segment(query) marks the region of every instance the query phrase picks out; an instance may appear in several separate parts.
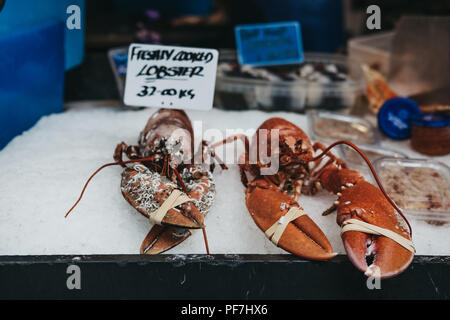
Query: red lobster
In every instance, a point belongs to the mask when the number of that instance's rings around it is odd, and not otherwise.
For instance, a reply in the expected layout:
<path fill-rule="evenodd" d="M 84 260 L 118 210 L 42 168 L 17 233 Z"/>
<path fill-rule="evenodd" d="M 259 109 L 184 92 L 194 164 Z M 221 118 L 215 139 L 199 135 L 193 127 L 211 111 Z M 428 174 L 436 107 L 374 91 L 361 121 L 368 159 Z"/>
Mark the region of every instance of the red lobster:
<path fill-rule="evenodd" d="M 326 213 L 337 210 L 337 224 L 343 227 L 358 220 L 383 229 L 385 233 L 389 231 L 398 235 L 408 242 L 412 237 L 393 208 L 401 215 L 410 228 L 409 224 L 400 211 L 385 193 L 372 167 L 365 157 L 381 189 L 367 182 L 356 170 L 349 169 L 343 161 L 328 151 L 337 144 L 344 143 L 354 147 L 364 156 L 353 144 L 343 141 L 337 142 L 326 149 L 320 142 L 312 145 L 306 134 L 299 127 L 282 118 L 271 118 L 264 122 L 258 129 L 253 137 L 251 147 L 244 136 L 230 137 L 220 143 L 225 143 L 240 138 L 246 141 L 246 152 L 240 165 L 241 179 L 246 188 L 245 195 L 247 208 L 258 227 L 263 230 L 272 241 L 285 250 L 299 256 L 316 260 L 326 260 L 336 256 L 327 238 L 315 223 L 305 214 L 296 200 L 301 193 L 312 194 L 323 188 L 337 195 L 338 199 Z M 414 254 L 413 247 L 403 246 L 389 237 L 360 231 L 360 226 L 341 233 L 345 249 L 351 262 L 368 276 L 386 278 L 394 276 L 406 269 L 411 262 Z M 260 171 L 272 164 L 263 162 L 260 158 L 260 147 L 267 148 L 267 155 L 274 151 L 279 162 L 279 171 L 272 175 L 262 175 Z M 274 129 L 278 131 L 279 147 L 271 151 L 271 133 Z M 257 153 L 257 162 L 251 165 L 248 156 Z M 276 234 L 272 231 L 278 228 L 277 223 L 283 228 Z M 260 135 L 260 130 L 266 130 L 266 135 Z M 323 152 L 317 156 L 312 155 L 319 150 Z M 262 136 L 268 141 L 260 141 Z M 368 258 L 373 260 L 368 265 Z"/>
<path fill-rule="evenodd" d="M 200 161 L 194 161 L 194 148 L 193 131 L 191 123 L 185 112 L 180 110 L 160 109 L 148 121 L 146 126 L 140 135 L 138 146 L 129 146 L 123 142 L 116 147 L 114 154 L 115 162 L 104 165 L 95 172 L 88 180 L 78 200 L 65 216 L 70 213 L 81 199 L 88 183 L 99 171 L 108 166 L 119 165 L 125 168 L 122 173 L 121 190 L 124 197 L 137 211 L 149 218 L 155 223 L 141 245 L 140 253 L 155 254 L 163 252 L 179 244 L 191 235 L 194 229 L 203 228 L 207 252 L 209 252 L 204 229 L 204 217 L 208 212 L 215 199 L 215 185 L 212 173 L 214 169 L 214 162 L 208 167 L 199 165 Z M 172 203 L 162 215 L 158 217 L 154 215 L 169 199 L 172 194 L 176 194 L 181 201 Z M 203 141 L 199 156 L 203 158 L 214 155 L 212 151 L 207 155 L 207 143 Z M 130 160 L 125 161 L 121 160 L 124 153 Z"/>

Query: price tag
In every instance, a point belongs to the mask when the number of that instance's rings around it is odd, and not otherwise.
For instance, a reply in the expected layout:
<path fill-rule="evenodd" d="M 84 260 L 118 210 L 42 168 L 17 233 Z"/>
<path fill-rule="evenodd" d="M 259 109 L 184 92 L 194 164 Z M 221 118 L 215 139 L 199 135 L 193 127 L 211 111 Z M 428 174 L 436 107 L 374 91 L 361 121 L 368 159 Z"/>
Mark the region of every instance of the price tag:
<path fill-rule="evenodd" d="M 129 46 L 128 57 L 128 63 L 125 87 L 124 104 L 131 106 L 140 106 L 183 109 L 210 110 L 212 108 L 215 84 L 218 55 L 218 51 L 213 49 L 195 48 L 140 44 L 133 44 Z"/>
<path fill-rule="evenodd" d="M 235 26 L 235 34 L 239 64 L 245 64 L 259 66 L 289 64 L 298 63 L 302 62 L 304 58 L 301 37 L 300 24 L 295 21 L 291 22 L 285 22 Z"/>

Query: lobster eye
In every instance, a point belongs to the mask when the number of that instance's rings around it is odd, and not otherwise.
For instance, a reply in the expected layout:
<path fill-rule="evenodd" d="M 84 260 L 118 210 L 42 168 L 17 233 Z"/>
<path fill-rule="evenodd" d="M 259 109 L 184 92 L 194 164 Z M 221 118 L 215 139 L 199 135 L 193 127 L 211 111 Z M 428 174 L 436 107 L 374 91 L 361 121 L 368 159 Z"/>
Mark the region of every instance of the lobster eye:
<path fill-rule="evenodd" d="M 286 137 L 285 140 L 285 142 L 289 148 L 293 150 L 296 146 L 296 142 L 297 143 L 294 139 L 295 138 L 290 137 Z"/>
<path fill-rule="evenodd" d="M 287 156 L 288 155 L 283 155 L 280 159 L 281 164 L 284 165 L 285 165 L 291 162 L 291 157 Z"/>

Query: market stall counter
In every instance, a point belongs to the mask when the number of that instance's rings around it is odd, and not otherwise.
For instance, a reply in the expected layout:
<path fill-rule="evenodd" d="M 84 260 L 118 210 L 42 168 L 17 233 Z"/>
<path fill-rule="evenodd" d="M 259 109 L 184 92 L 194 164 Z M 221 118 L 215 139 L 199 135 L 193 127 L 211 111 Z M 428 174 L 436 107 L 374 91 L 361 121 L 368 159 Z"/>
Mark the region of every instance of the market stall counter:
<path fill-rule="evenodd" d="M 438 224 L 422 215 L 406 215 L 412 226 L 416 255 L 408 270 L 396 277 L 373 284 L 349 262 L 343 247 L 335 214 L 323 216 L 322 212 L 329 208 L 336 196 L 323 190 L 314 196 L 301 195 L 298 202 L 326 235 L 338 256 L 326 262 L 310 261 L 296 257 L 275 246 L 256 226 L 245 205 L 244 191 L 237 164 L 227 163 L 228 170 L 215 169 L 216 200 L 204 222 L 211 254 L 206 256 L 202 233 L 196 233 L 174 248 L 155 256 L 139 255 L 139 246 L 152 224 L 127 203 L 120 193 L 121 167 L 105 168 L 88 186 L 84 197 L 68 218 L 63 217 L 75 201 L 88 176 L 100 166 L 111 161 L 115 146 L 122 141 L 135 144 L 148 119 L 155 109 L 125 110 L 105 107 L 74 110 L 42 118 L 35 127 L 15 138 L 0 154 L 1 180 L 7 183 L 0 184 L 0 298 L 60 298 L 64 297 L 87 298 L 119 298 L 116 288 L 120 288 L 121 297 L 165 299 L 198 298 L 296 299 L 347 298 L 391 299 L 448 298 L 450 294 L 450 280 L 446 275 L 450 270 L 450 225 L 445 214 L 441 213 Z M 215 109 L 209 112 L 187 111 L 194 127 L 208 142 L 218 141 L 233 133 L 240 132 L 250 136 L 262 122 L 271 117 L 283 117 L 308 132 L 308 118 L 304 115 L 284 112 L 270 113 L 259 111 L 226 111 Z M 395 142 L 381 138 L 378 147 L 393 150 L 412 159 L 425 157 L 411 150 L 408 141 Z M 82 273 L 82 290 L 69 290 L 66 285 L 68 265 L 78 265 Z M 447 169 L 450 159 L 448 155 L 431 158 Z M 244 146 L 229 145 L 224 149 L 237 154 L 242 152 Z M 448 189 L 443 181 L 443 193 Z M 340 157 L 339 150 L 332 150 Z"/>

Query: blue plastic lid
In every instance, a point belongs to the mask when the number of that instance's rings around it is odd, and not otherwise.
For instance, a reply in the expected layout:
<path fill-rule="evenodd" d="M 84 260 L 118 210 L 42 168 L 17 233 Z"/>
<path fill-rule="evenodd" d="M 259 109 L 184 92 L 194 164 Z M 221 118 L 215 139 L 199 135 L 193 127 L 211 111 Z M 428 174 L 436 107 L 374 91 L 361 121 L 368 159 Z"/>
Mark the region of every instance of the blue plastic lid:
<path fill-rule="evenodd" d="M 415 125 L 423 127 L 445 127 L 450 126 L 450 116 L 446 115 L 428 113 L 426 114 L 421 114 L 417 116 L 412 120 L 412 124 Z"/>
<path fill-rule="evenodd" d="M 400 97 L 387 100 L 380 109 L 378 113 L 378 125 L 381 131 L 392 139 L 400 140 L 409 138 L 411 135 L 411 123 L 412 119 L 420 115 L 421 111 L 418 105 L 411 99 Z"/>

